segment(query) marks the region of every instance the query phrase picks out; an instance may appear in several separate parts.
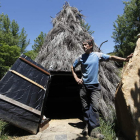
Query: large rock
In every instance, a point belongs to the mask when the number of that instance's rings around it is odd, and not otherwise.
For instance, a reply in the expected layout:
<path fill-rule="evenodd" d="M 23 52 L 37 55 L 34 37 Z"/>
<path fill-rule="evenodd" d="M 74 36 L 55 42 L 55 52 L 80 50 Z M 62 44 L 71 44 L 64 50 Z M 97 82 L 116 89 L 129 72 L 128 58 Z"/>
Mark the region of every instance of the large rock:
<path fill-rule="evenodd" d="M 122 79 L 117 89 L 116 93 L 115 102 L 117 117 L 120 128 L 122 132 L 128 140 L 140 140 L 140 37 L 137 41 L 135 50 L 133 56 L 129 61 L 124 70 L 122 77 Z"/>

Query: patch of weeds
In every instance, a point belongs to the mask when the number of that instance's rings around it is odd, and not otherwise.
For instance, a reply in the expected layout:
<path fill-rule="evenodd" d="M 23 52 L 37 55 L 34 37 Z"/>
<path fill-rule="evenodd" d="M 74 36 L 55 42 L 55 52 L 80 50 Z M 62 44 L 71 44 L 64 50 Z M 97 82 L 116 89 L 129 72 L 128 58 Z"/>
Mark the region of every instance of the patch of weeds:
<path fill-rule="evenodd" d="M 115 140 L 116 138 L 115 126 L 115 122 L 111 123 L 113 122 L 107 122 L 100 117 L 100 127 L 99 128 L 101 132 L 105 137 L 105 140 Z"/>
<path fill-rule="evenodd" d="M 7 124 L 7 123 L 1 120 L 0 121 L 0 140 L 7 140 L 8 139 L 8 135 L 9 134 L 3 133 L 3 131 L 5 128 Z"/>
<path fill-rule="evenodd" d="M 3 122 L 5 121 L 0 120 L 0 140 L 8 140 L 9 139 L 10 140 L 17 137 L 23 136 L 30 135 L 30 133 L 13 125 L 9 123 Z"/>

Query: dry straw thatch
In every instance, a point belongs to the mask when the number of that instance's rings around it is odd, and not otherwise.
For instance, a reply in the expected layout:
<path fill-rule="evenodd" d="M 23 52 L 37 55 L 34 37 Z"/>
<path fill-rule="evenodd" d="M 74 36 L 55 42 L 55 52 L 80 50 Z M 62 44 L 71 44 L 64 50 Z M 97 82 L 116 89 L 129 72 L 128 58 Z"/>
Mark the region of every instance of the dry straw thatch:
<path fill-rule="evenodd" d="M 82 48 L 82 44 L 83 40 L 90 39 L 92 39 L 91 35 L 87 32 L 85 28 L 81 26 L 80 21 L 83 20 L 83 15 L 79 12 L 77 8 L 73 7 L 72 7 L 66 2 L 63 7 L 63 9 L 55 16 L 57 17 L 52 19 L 53 27 L 53 28 L 47 35 L 44 43 L 40 50 L 40 51 L 35 61 L 40 64 L 47 69 L 51 70 L 52 71 L 70 72 L 71 70 L 71 66 L 75 60 L 78 56 L 84 53 L 83 49 Z M 119 78 L 116 74 L 115 69 L 116 69 L 112 62 L 101 62 L 100 67 L 99 78 L 100 84 L 101 82 L 102 93 L 103 97 L 100 103 L 100 110 L 103 115 L 105 119 L 110 118 L 112 118 L 112 112 L 114 109 L 114 96 L 117 84 L 119 82 Z M 93 51 L 97 51 L 100 49 L 94 44 L 94 45 Z M 80 67 L 76 69 L 80 71 Z"/>

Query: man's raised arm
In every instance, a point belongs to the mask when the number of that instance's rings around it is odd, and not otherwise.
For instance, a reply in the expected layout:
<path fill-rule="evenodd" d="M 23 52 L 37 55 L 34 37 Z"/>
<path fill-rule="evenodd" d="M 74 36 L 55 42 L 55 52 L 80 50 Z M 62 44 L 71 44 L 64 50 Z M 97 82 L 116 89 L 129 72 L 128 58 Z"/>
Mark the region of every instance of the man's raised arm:
<path fill-rule="evenodd" d="M 128 58 L 124 58 L 116 56 L 110 56 L 109 60 L 111 60 L 121 62 L 125 62 L 129 61 L 129 60 L 133 55 L 133 53 L 132 53 L 128 56 L 126 57 Z"/>

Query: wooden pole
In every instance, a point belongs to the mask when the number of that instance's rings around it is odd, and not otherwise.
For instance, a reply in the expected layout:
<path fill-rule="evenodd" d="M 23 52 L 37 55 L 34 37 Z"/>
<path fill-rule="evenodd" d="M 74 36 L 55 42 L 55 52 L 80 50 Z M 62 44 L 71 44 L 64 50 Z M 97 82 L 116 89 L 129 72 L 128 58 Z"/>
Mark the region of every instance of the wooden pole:
<path fill-rule="evenodd" d="M 50 73 L 37 66 L 24 58 L 20 57 L 19 56 L 20 59 L 30 65 L 44 73 L 48 75 L 50 75 Z"/>
<path fill-rule="evenodd" d="M 46 89 L 44 87 L 30 79 L 17 72 L 13 70 L 8 70 L 15 74 L 30 82 L 39 87 L 46 91 Z"/>
<path fill-rule="evenodd" d="M 0 99 L 1 99 L 7 102 L 15 105 L 22 108 L 34 113 L 38 115 L 41 115 L 41 111 L 35 109 L 22 103 L 20 103 L 20 102 L 10 98 L 4 95 L 0 94 Z"/>

